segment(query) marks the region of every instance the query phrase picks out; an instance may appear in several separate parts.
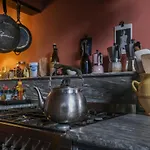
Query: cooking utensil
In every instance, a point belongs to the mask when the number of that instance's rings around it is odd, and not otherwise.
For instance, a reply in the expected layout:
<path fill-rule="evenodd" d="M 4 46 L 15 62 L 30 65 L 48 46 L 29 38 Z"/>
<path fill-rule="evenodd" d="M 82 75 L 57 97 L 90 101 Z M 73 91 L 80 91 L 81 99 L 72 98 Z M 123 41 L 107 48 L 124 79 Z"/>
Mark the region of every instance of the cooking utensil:
<path fill-rule="evenodd" d="M 145 54 L 141 56 L 141 60 L 142 60 L 143 67 L 146 73 L 150 73 L 150 66 L 149 68 L 150 60 L 150 54 Z"/>
<path fill-rule="evenodd" d="M 114 45 L 112 47 L 108 47 L 107 49 L 109 60 L 109 62 L 118 62 L 119 61 L 120 63 L 121 55 L 121 51 L 119 49 L 118 44 L 117 46 L 114 42 Z"/>
<path fill-rule="evenodd" d="M 134 49 L 135 40 L 132 39 L 129 44 L 126 48 L 126 52 L 128 59 L 133 60 L 135 58 L 135 54 Z"/>
<path fill-rule="evenodd" d="M 17 1 L 17 10 L 16 8 L 17 12 L 17 24 L 19 25 L 20 31 L 20 40 L 18 46 L 14 49 L 14 53 L 17 55 L 18 55 L 22 52 L 26 50 L 30 47 L 32 40 L 32 36 L 30 30 L 25 26 L 21 23 L 20 18 L 20 6 L 21 8 L 20 3 L 21 2 Z"/>
<path fill-rule="evenodd" d="M 20 38 L 20 31 L 19 27 L 15 21 L 9 16 L 7 14 L 6 0 L 4 0 L 2 1 L 4 14 L 0 14 L 0 52 L 2 53 L 6 53 L 11 51 L 16 48 L 19 42 Z"/>
<path fill-rule="evenodd" d="M 126 56 L 125 54 L 123 55 L 122 56 L 122 60 L 121 58 L 123 67 L 122 69 L 124 69 L 124 71 L 135 71 L 135 55 L 134 48 L 135 40 L 134 39 L 130 40 L 129 46 L 128 44 L 126 47 Z"/>
<path fill-rule="evenodd" d="M 121 57 L 121 52 L 118 45 L 114 43 L 115 44 L 111 47 L 108 47 L 107 49 L 109 61 L 109 65 L 108 70 L 110 72 L 120 72 L 122 70 Z"/>
<path fill-rule="evenodd" d="M 40 108 L 44 109 L 46 116 L 55 122 L 62 123 L 70 123 L 78 121 L 84 120 L 87 112 L 87 106 L 86 99 L 83 94 L 81 90 L 79 88 L 73 87 L 70 86 L 70 80 L 69 78 L 65 78 L 64 80 L 63 78 L 61 85 L 50 90 L 52 91 L 48 94 L 48 97 L 44 100 L 40 91 L 37 87 L 34 87 L 38 94 Z M 70 67 L 60 64 L 56 64 L 54 67 L 58 69 L 59 68 L 66 67 L 67 69 L 72 67 Z M 75 68 L 73 69 L 74 68 L 70 69 L 76 71 L 79 77 L 83 76 L 82 75 L 81 71 Z"/>
<path fill-rule="evenodd" d="M 103 57 L 102 53 L 101 53 L 97 50 L 95 51 L 97 52 L 93 54 L 93 63 L 92 72 L 93 74 L 102 73 L 104 72 L 104 69 L 102 65 L 103 63 Z"/>
<path fill-rule="evenodd" d="M 126 71 L 135 71 L 136 70 L 135 67 L 135 59 L 127 59 L 126 62 Z"/>

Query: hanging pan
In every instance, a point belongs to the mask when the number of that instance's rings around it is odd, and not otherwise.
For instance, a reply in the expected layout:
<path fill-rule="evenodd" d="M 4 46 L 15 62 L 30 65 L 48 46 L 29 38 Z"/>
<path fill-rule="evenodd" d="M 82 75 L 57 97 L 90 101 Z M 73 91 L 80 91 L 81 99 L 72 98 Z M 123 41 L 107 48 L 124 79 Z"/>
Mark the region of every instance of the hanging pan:
<path fill-rule="evenodd" d="M 16 8 L 17 12 L 17 24 L 19 25 L 20 31 L 20 40 L 18 46 L 14 49 L 14 53 L 17 55 L 18 55 L 22 52 L 26 50 L 30 47 L 32 41 L 32 37 L 31 33 L 28 28 L 21 23 L 20 18 L 20 10 L 21 6 L 19 1 L 17 1 L 17 10 Z"/>
<path fill-rule="evenodd" d="M 20 38 L 20 29 L 18 25 L 11 17 L 7 15 L 7 11 L 6 0 L 2 0 L 2 2 L 4 14 L 0 14 L 0 53 L 7 53 L 15 49 L 17 46 L 19 42 Z"/>

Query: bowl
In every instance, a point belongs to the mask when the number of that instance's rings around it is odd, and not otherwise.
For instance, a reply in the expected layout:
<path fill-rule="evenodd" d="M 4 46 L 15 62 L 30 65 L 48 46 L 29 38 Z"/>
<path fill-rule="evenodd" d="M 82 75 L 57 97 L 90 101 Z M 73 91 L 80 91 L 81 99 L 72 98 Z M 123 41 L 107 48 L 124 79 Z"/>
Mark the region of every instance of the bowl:
<path fill-rule="evenodd" d="M 76 72 L 71 70 L 67 69 L 67 74 L 70 75 L 76 75 Z"/>
<path fill-rule="evenodd" d="M 136 59 L 137 61 L 141 61 L 141 56 L 144 54 L 150 54 L 150 50 L 148 49 L 142 49 L 135 52 Z"/>
<path fill-rule="evenodd" d="M 145 72 L 143 66 L 141 56 L 145 54 L 150 54 L 150 50 L 148 49 L 142 49 L 135 52 L 135 58 L 136 56 L 135 61 L 135 68 L 138 73 L 144 73 Z"/>

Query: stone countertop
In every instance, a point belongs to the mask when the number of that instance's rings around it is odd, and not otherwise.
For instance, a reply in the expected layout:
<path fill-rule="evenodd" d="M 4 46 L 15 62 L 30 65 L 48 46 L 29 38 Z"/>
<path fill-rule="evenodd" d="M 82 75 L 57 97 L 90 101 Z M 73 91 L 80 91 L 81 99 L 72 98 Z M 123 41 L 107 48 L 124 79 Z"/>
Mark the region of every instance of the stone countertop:
<path fill-rule="evenodd" d="M 72 129 L 66 133 L 66 138 L 73 140 L 75 142 L 83 143 L 88 144 L 99 147 L 103 147 L 112 149 L 131 150 L 150 150 L 150 118 L 149 116 L 134 114 L 128 114 L 126 115 L 107 120 L 98 122 L 94 124 L 89 125 L 85 127 L 75 128 L 77 129 Z"/>

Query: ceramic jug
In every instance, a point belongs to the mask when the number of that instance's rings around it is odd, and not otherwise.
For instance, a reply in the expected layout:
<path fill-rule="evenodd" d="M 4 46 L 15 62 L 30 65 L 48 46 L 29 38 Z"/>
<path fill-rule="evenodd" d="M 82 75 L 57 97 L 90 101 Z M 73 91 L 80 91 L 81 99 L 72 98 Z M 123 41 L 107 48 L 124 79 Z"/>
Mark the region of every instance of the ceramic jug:
<path fill-rule="evenodd" d="M 140 81 L 142 82 L 139 82 L 135 80 L 132 81 L 132 87 L 138 98 L 139 102 L 144 109 L 147 114 L 150 115 L 150 74 L 144 73 L 142 74 L 140 74 Z"/>

